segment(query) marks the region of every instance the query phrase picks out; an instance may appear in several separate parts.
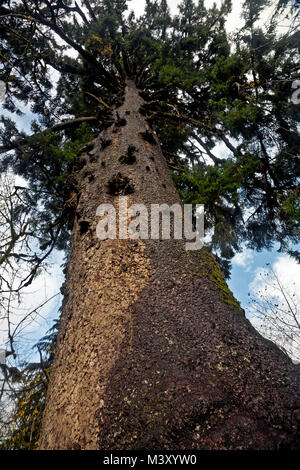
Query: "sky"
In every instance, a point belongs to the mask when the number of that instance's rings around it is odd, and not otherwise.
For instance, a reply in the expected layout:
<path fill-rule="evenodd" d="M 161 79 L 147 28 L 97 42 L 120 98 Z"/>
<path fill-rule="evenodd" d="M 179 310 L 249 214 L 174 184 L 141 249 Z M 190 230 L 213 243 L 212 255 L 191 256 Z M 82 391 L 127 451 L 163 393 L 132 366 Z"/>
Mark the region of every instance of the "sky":
<path fill-rule="evenodd" d="M 242 253 L 238 253 L 232 260 L 232 269 L 231 278 L 228 283 L 231 289 L 250 319 L 253 315 L 253 310 L 251 306 L 251 297 L 257 295 L 258 291 L 265 289 L 267 285 L 262 273 L 271 268 L 277 272 L 281 280 L 287 287 L 293 285 L 296 291 L 300 292 L 300 265 L 288 256 L 273 250 L 269 251 L 265 250 L 259 253 L 246 249 Z M 18 316 L 27 312 L 59 292 L 64 276 L 60 267 L 63 262 L 63 253 L 56 253 L 49 262 L 47 272 L 37 278 L 24 295 L 22 310 L 17 306 L 17 312 Z M 20 345 L 25 351 L 28 345 L 37 341 L 52 325 L 53 319 L 57 317 L 62 295 L 58 295 L 36 315 L 34 322 L 27 326 L 20 336 Z M 241 2 L 233 0 L 233 10 L 229 18 L 229 29 L 233 30 L 239 22 L 239 16 L 241 9 Z M 30 122 L 34 117 L 28 108 L 23 108 L 24 117 L 16 117 L 18 125 L 26 131 L 30 131 Z M 143 12 L 145 0 L 132 0 L 129 4 L 129 8 L 134 10 L 137 16 Z M 5 335 L 0 323 L 0 349 L 5 346 Z M 168 1 L 172 13 L 176 13 L 178 1 L 174 0 Z M 212 6 L 213 1 L 206 1 L 206 6 Z M 216 0 L 217 5 L 222 2 Z"/>
<path fill-rule="evenodd" d="M 134 11 L 137 16 L 141 15 L 143 13 L 146 2 L 145 0 L 131 0 L 129 3 L 129 9 Z M 168 4 L 170 8 L 172 14 L 176 14 L 177 10 L 177 6 L 180 2 L 181 1 L 173 0 L 168 0 Z M 213 5 L 213 3 L 216 3 L 218 7 L 222 2 L 221 0 L 206 0 L 205 5 L 209 7 Z M 235 15 L 237 10 L 240 11 L 240 4 L 242 3 L 236 0 L 233 0 L 234 10 L 235 8 Z"/>
<path fill-rule="evenodd" d="M 233 0 L 233 12 L 229 15 L 228 22 L 233 28 L 236 23 L 234 20 L 239 18 L 239 16 L 241 9 L 241 1 Z M 145 0 L 131 0 L 129 3 L 129 10 L 134 10 L 137 17 L 143 13 L 146 2 Z M 168 4 L 172 14 L 177 14 L 177 7 L 180 1 L 176 0 L 168 0 Z M 205 3 L 206 7 L 211 7 L 215 2 L 217 6 L 221 6 L 222 0 L 206 0 Z"/>

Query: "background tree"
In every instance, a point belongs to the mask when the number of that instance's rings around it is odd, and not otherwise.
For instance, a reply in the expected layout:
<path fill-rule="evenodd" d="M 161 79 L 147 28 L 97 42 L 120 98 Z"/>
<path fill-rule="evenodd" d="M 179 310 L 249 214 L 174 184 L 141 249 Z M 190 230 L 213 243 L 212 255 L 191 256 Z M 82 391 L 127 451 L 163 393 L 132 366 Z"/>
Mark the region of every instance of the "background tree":
<path fill-rule="evenodd" d="M 272 448 L 297 446 L 298 372 L 280 351 L 257 335 L 247 323 L 212 257 L 205 250 L 186 259 L 182 243 L 158 243 L 137 244 L 119 243 L 115 247 L 92 240 L 96 207 L 101 201 L 116 201 L 120 194 L 130 195 L 137 202 L 179 202 L 165 163 L 171 168 L 182 202 L 205 203 L 207 229 L 212 231 L 210 249 L 217 255 L 224 273 L 228 275 L 232 256 L 246 242 L 258 250 L 279 241 L 281 249 L 299 257 L 292 245 L 299 240 L 299 161 L 296 154 L 300 139 L 297 130 L 298 108 L 289 100 L 298 70 L 293 58 L 300 44 L 296 30 L 280 35 L 276 31 L 276 14 L 264 30 L 258 26 L 258 18 L 268 2 L 244 1 L 245 26 L 230 39 L 224 27 L 232 2 L 225 0 L 220 8 L 205 9 L 204 2 L 181 1 L 178 15 L 172 18 L 165 1 L 148 1 L 143 17 L 125 16 L 126 1 L 73 2 L 3 1 L 0 7 L 2 48 L 0 78 L 6 84 L 5 110 L 19 113 L 19 101 L 29 105 L 39 120 L 33 123 L 31 136 L 19 131 L 13 121 L 3 116 L 1 170 L 11 169 L 28 180 L 33 210 L 38 212 L 38 235 L 43 261 L 54 248 L 68 249 L 69 260 L 59 346 L 42 427 L 42 448 L 136 448 L 140 446 L 172 448 Z M 54 68 L 60 74 L 56 87 L 49 77 Z"/>
<path fill-rule="evenodd" d="M 33 309 L 22 308 L 28 297 L 27 287 L 46 267 L 38 248 L 38 220 L 33 219 L 34 212 L 30 196 L 31 192 L 21 181 L 18 186 L 13 175 L 1 175 L 0 194 L 0 232 L 1 236 L 0 259 L 1 274 L 0 279 L 0 326 L 1 340 L 0 385 L 0 446 L 4 449 L 33 449 L 37 447 L 37 440 L 49 375 L 49 369 L 53 358 L 57 329 L 57 322 L 48 335 L 41 339 L 35 347 L 35 351 L 28 351 L 29 346 L 24 339 L 30 326 L 39 319 L 41 310 L 52 298 L 45 299 L 41 306 L 37 303 Z M 39 361 L 34 363 L 34 356 L 38 356 Z"/>
<path fill-rule="evenodd" d="M 256 296 L 251 298 L 251 304 L 250 311 L 254 318 L 254 325 L 264 336 L 273 341 L 287 353 L 291 357 L 296 361 L 300 363 L 300 301 L 295 284 L 287 286 L 283 279 L 281 279 L 274 269 L 267 267 L 261 274 L 261 280 L 264 286 L 256 292 Z"/>
<path fill-rule="evenodd" d="M 18 368 L 5 365 L 0 366 L 2 370 L 3 378 L 1 382 L 1 390 L 0 401 L 1 405 L 0 414 L 0 449 L 5 450 L 34 450 L 38 449 L 39 441 L 38 443 L 42 417 L 48 385 L 50 372 L 55 352 L 56 343 L 57 337 L 58 321 L 56 321 L 50 330 L 34 347 L 39 355 L 39 362 L 24 362 Z"/>
<path fill-rule="evenodd" d="M 46 260 L 52 250 L 39 250 L 39 244 L 43 241 L 40 237 L 38 214 L 34 207 L 35 201 L 31 198 L 32 190 L 24 186 L 17 185 L 13 176 L 8 174 L 1 177 L 0 202 L 0 232 L 1 236 L 0 249 L 0 294 L 1 328 L 2 340 L 7 332 L 8 352 L 16 358 L 17 350 L 16 341 L 21 332 L 35 319 L 43 305 L 36 305 L 32 310 L 23 312 L 23 317 L 20 307 L 24 301 L 24 295 L 29 293 L 25 290 L 47 267 Z M 45 299 L 44 305 L 53 299 Z"/>

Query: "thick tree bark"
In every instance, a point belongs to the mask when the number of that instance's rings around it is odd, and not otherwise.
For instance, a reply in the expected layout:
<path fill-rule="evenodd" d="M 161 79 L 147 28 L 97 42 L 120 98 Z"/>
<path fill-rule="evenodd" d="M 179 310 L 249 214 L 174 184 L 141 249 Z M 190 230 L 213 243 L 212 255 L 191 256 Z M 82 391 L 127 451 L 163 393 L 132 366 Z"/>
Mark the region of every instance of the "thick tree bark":
<path fill-rule="evenodd" d="M 40 449 L 173 449 L 257 449 L 300 448 L 300 369 L 271 342 L 262 338 L 250 324 L 229 290 L 214 259 L 204 250 L 186 252 L 184 240 L 99 240 L 96 236 L 96 209 L 102 202 L 118 204 L 118 196 L 127 194 L 129 204 L 178 203 L 179 198 L 156 138 L 150 143 L 141 133 L 151 130 L 139 110 L 143 102 L 133 82 L 128 81 L 124 102 L 118 110 L 120 120 L 100 135 L 90 156 L 90 162 L 81 171 L 82 181 L 74 228 L 66 281 L 63 287 L 64 299 L 57 351 L 50 382 L 40 440 Z M 129 145 L 132 158 L 119 158 L 128 155 Z"/>

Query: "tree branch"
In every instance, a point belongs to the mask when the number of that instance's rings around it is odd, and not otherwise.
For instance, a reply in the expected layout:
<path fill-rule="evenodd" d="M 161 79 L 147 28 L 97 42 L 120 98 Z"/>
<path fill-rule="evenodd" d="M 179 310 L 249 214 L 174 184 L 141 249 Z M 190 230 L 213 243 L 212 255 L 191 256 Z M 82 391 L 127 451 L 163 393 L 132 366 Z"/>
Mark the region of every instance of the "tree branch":
<path fill-rule="evenodd" d="M 12 142 L 4 146 L 0 147 L 0 154 L 10 151 L 15 149 L 21 145 L 27 144 L 29 139 L 36 136 L 44 134 L 48 132 L 54 132 L 63 130 L 79 125 L 84 122 L 97 122 L 96 116 L 91 116 L 87 117 L 81 117 L 73 120 L 62 122 L 44 130 L 36 134 L 34 134 L 26 138 L 18 140 L 19 141 Z"/>
<path fill-rule="evenodd" d="M 93 20 L 93 21 L 97 21 L 97 19 L 91 6 L 89 1 L 87 0 L 83 0 L 83 2 L 88 10 L 90 15 Z"/>
<path fill-rule="evenodd" d="M 23 13 L 17 13 L 4 7 L 0 7 L 0 14 L 2 17 L 9 16 L 20 18 L 31 21 L 35 21 L 43 25 L 49 27 L 53 31 L 63 40 L 70 46 L 75 50 L 88 62 L 95 66 L 96 69 L 102 74 L 105 79 L 105 85 L 109 87 L 113 86 L 119 89 L 119 84 L 114 74 L 111 73 L 106 70 L 101 63 L 97 61 L 95 57 L 84 49 L 65 33 L 57 23 L 56 21 L 50 21 L 40 15 L 36 13 L 31 12 L 27 15 Z"/>
<path fill-rule="evenodd" d="M 219 164 L 223 162 L 223 159 L 221 159 L 215 156 L 211 151 L 206 143 L 200 139 L 201 138 L 194 133 L 193 133 L 192 137 L 202 146 L 207 154 L 215 164 Z"/>

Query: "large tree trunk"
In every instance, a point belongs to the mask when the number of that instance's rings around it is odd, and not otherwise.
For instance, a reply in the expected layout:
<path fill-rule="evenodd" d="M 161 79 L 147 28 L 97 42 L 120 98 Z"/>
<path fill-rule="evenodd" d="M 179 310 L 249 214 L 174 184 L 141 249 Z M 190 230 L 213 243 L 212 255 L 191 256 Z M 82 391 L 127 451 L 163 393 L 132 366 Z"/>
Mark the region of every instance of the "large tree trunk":
<path fill-rule="evenodd" d="M 81 171 L 82 182 L 77 209 L 66 281 L 63 290 L 65 295 L 57 351 L 49 387 L 40 440 L 40 449 L 167 449 L 252 449 L 299 448 L 300 414 L 300 385 L 299 368 L 271 342 L 261 337 L 251 325 L 228 289 L 217 264 L 207 251 L 185 251 L 185 240 L 99 240 L 96 235 L 96 210 L 101 202 L 118 204 L 119 195 L 128 194 L 128 204 L 179 203 L 179 198 L 155 135 L 153 142 L 140 132 L 149 131 L 149 127 L 139 110 L 143 102 L 133 82 L 128 81 L 124 101 L 117 111 L 121 119 L 99 136 L 87 166 Z M 128 155 L 129 145 L 131 158 L 119 158 Z"/>

